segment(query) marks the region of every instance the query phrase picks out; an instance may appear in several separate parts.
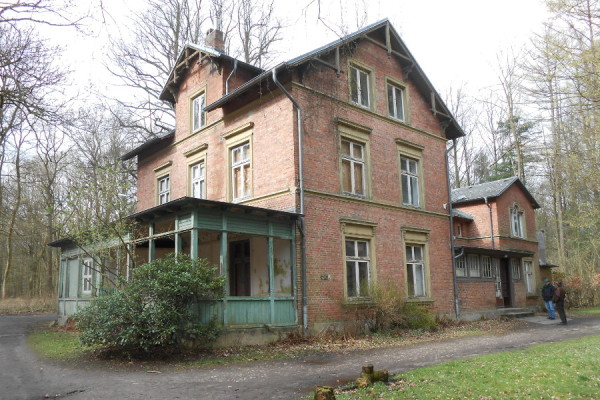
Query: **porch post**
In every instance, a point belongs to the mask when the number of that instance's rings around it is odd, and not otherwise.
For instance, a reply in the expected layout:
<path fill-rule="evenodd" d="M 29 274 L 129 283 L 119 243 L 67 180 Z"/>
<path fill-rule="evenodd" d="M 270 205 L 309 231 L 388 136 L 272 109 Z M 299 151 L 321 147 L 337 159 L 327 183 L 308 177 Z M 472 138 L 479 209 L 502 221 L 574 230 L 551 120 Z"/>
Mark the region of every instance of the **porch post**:
<path fill-rule="evenodd" d="M 269 235 L 268 242 L 268 255 L 269 277 L 269 286 L 270 308 L 270 323 L 273 324 L 275 323 L 275 309 L 274 286 L 274 254 L 273 237 Z M 272 231 L 270 222 L 269 224 L 269 234 Z"/>
<path fill-rule="evenodd" d="M 198 245 L 199 233 L 197 228 L 192 228 L 191 233 L 191 239 L 190 250 L 191 254 L 190 255 L 192 259 L 197 259 L 199 256 Z"/>
<path fill-rule="evenodd" d="M 148 252 L 149 250 L 148 257 L 148 262 L 152 262 L 155 258 L 155 243 L 153 238 L 154 234 L 154 224 L 150 224 L 149 227 L 149 233 Z"/>
<path fill-rule="evenodd" d="M 220 247 L 220 274 L 226 276 L 225 289 L 225 295 L 223 299 L 223 324 L 225 327 L 228 323 L 227 298 L 229 295 L 229 278 L 227 270 L 227 264 L 228 242 L 228 236 L 226 231 L 227 227 L 227 217 L 224 213 L 221 214 L 222 222 L 222 229 Z"/>

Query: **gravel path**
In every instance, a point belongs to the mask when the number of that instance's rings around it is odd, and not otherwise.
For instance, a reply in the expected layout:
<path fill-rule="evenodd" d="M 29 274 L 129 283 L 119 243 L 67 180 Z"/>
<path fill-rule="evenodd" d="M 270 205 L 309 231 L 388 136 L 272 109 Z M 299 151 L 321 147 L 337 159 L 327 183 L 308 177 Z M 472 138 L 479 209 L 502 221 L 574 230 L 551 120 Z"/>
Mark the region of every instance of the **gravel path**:
<path fill-rule="evenodd" d="M 400 372 L 446 361 L 479 355 L 523 348 L 534 344 L 559 341 L 589 335 L 600 334 L 600 317 L 571 319 L 568 326 L 561 326 L 542 317 L 526 318 L 529 327 L 505 334 L 463 338 L 397 348 L 391 348 L 328 354 L 295 359 L 180 371 L 149 372 L 99 369 L 92 365 L 72 367 L 52 364 L 37 360 L 25 345 L 25 333 L 30 325 L 52 320 L 53 315 L 29 315 L 25 316 L 0 316 L 0 400 L 57 398 L 80 399 L 199 399 L 221 400 L 238 399 L 294 399 L 308 394 L 316 384 L 337 385 L 347 382 L 357 377 L 363 364 L 372 363 L 376 369 L 387 369 L 394 374 Z"/>

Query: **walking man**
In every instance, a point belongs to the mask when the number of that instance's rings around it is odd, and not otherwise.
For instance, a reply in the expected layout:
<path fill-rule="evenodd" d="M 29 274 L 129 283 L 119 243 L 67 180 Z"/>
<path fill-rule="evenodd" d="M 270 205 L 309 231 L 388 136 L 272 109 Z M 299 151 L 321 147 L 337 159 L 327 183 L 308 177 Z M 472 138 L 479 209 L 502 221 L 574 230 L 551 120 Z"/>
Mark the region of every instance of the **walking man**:
<path fill-rule="evenodd" d="M 566 293 L 562 283 L 560 280 L 557 284 L 557 287 L 554 294 L 554 302 L 557 310 L 559 314 L 561 320 L 560 325 L 567 325 L 567 321 L 565 312 L 564 307 L 564 302 Z"/>
<path fill-rule="evenodd" d="M 553 320 L 555 319 L 555 309 L 553 300 L 554 300 L 555 291 L 555 287 L 551 283 L 549 279 L 544 279 L 544 285 L 542 288 L 542 297 L 544 301 L 545 306 L 548 313 L 548 319 Z"/>

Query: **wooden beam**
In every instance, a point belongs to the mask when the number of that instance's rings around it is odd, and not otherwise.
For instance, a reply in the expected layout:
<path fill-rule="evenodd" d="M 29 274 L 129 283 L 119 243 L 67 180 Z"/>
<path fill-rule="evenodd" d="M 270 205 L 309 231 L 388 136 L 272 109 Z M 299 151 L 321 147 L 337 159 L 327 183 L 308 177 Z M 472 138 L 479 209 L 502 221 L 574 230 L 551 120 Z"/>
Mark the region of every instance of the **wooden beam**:
<path fill-rule="evenodd" d="M 387 48 L 386 44 L 384 44 L 371 38 L 371 37 L 365 35 L 363 38 L 373 43 L 382 48 L 387 50 Z M 403 59 L 412 63 L 414 62 L 411 58 L 400 53 L 392 49 L 391 50 L 391 54 L 393 54 Z"/>
<path fill-rule="evenodd" d="M 390 26 L 388 22 L 386 25 L 385 33 L 386 39 L 386 44 L 387 48 L 388 56 L 391 56 L 392 52 L 391 44 L 390 31 Z"/>
<path fill-rule="evenodd" d="M 317 61 L 330 68 L 336 71 L 337 74 L 339 75 L 341 71 L 339 67 L 339 62 L 337 66 L 332 64 L 317 57 L 314 57 L 310 59 L 316 61 Z"/>

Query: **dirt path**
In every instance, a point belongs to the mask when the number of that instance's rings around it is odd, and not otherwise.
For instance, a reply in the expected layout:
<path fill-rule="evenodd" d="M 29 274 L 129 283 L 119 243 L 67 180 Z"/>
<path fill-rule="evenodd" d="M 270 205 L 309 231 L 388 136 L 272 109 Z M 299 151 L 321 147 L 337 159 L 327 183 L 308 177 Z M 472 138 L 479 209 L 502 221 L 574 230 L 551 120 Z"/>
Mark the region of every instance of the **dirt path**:
<path fill-rule="evenodd" d="M 308 394 L 316 384 L 336 385 L 344 383 L 358 376 L 362 364 L 373 363 L 377 369 L 384 368 L 396 373 L 441 362 L 483 354 L 512 350 L 540 343 L 559 341 L 576 337 L 600 334 L 600 317 L 574 319 L 566 326 L 560 326 L 541 317 L 530 317 L 528 327 L 508 334 L 473 337 L 416 345 L 407 347 L 345 352 L 287 360 L 181 371 L 166 371 L 158 373 L 100 370 L 84 366 L 77 367 L 59 366 L 37 361 L 25 347 L 23 333 L 27 326 L 40 321 L 40 316 L 0 316 L 0 399 L 42 399 L 46 395 L 52 398 L 87 399 L 206 399 L 214 400 L 245 399 L 294 399 Z M 8 328 L 12 329 L 9 334 L 3 331 Z"/>

